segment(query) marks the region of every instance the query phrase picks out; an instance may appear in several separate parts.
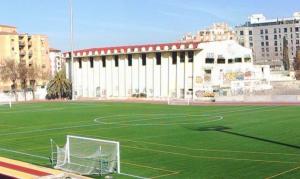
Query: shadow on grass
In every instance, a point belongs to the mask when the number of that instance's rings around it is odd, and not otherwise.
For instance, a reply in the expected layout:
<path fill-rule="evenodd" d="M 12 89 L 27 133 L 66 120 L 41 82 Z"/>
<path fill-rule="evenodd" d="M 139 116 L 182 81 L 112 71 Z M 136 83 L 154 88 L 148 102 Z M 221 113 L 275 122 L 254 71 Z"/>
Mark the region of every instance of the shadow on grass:
<path fill-rule="evenodd" d="M 279 145 L 293 148 L 300 149 L 300 146 L 295 145 L 291 144 L 284 143 L 279 141 L 272 140 L 259 137 L 253 136 L 248 135 L 235 132 L 229 131 L 227 131 L 231 129 L 231 128 L 223 126 L 211 126 L 207 127 L 202 127 L 194 129 L 190 128 L 190 129 L 198 131 L 206 132 L 211 131 L 215 131 L 224 133 L 236 136 L 247 138 L 264 142 L 275 144 Z"/>

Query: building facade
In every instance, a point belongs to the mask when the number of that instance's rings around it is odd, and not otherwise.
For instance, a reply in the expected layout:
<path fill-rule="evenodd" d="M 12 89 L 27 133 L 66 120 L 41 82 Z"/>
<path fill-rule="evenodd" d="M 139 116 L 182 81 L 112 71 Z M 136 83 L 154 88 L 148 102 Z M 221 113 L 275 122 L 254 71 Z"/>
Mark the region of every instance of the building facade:
<path fill-rule="evenodd" d="M 296 49 L 300 47 L 300 12 L 295 12 L 292 17 L 288 18 L 267 19 L 263 14 L 256 14 L 251 16 L 249 21 L 242 25 L 236 27 L 236 33 L 238 42 L 242 45 L 253 50 L 254 62 L 257 64 L 266 64 L 270 65 L 271 69 L 277 71 L 284 70 L 283 63 L 284 58 L 289 58 L 285 60 L 290 60 L 290 64 L 292 64 L 292 60 L 296 54 Z M 285 47 L 284 40 L 286 40 L 287 52 L 287 57 L 284 57 L 284 51 Z"/>
<path fill-rule="evenodd" d="M 51 66 L 51 76 L 53 76 L 62 69 L 64 65 L 64 61 L 63 60 L 61 51 L 57 49 L 51 48 L 50 47 L 49 55 Z"/>
<path fill-rule="evenodd" d="M 177 43 L 146 45 L 99 48 L 87 49 L 75 51 L 73 55 L 74 59 L 73 68 L 74 72 L 73 83 L 76 98 L 84 97 L 103 98 L 125 98 L 137 96 L 137 95 L 149 98 L 156 98 L 163 99 L 168 98 L 197 99 L 203 97 L 204 93 L 223 90 L 227 93 L 231 93 L 231 87 L 234 81 L 250 81 L 257 80 L 261 81 L 269 79 L 269 70 L 268 66 L 257 66 L 253 65 L 252 53 L 251 50 L 241 46 L 233 40 L 225 41 L 202 43 Z M 71 79 L 70 66 L 70 53 L 65 53 L 64 56 L 67 61 L 66 69 L 68 77 Z"/>
<path fill-rule="evenodd" d="M 0 25 L 0 64 L 2 64 L 4 60 L 15 60 L 16 63 L 23 61 L 29 66 L 35 65 L 47 73 L 50 72 L 49 50 L 49 46 L 48 37 L 44 35 L 32 35 L 24 33 L 18 33 L 16 27 L 8 26 L 4 25 Z M 0 84 L 0 89 L 10 90 L 10 82 L 3 82 L 3 80 Z M 43 85 L 44 81 L 40 80 L 42 81 L 38 81 L 39 85 Z"/>
<path fill-rule="evenodd" d="M 181 42 L 211 42 L 216 41 L 233 40 L 236 38 L 235 33 L 235 32 L 228 24 L 224 23 L 215 23 L 210 27 L 206 29 L 198 31 L 195 35 L 192 35 L 191 33 L 185 36 L 181 39 Z"/>

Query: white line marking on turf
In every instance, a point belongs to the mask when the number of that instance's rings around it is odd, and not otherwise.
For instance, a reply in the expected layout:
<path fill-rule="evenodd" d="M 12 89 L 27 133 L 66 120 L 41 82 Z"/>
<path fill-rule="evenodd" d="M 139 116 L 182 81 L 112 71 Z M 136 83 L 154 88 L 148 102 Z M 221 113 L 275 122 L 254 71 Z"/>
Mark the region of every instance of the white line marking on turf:
<path fill-rule="evenodd" d="M 36 155 L 27 153 L 14 150 L 7 149 L 3 148 L 0 148 L 0 150 L 8 152 L 13 153 L 24 155 L 37 158 L 43 159 L 47 159 L 48 161 L 49 158 L 44 156 Z"/>
<path fill-rule="evenodd" d="M 143 177 L 135 175 L 124 173 L 118 173 L 121 175 L 127 176 L 140 179 L 151 179 L 149 178 Z"/>
<path fill-rule="evenodd" d="M 43 132 L 57 130 L 71 129 L 76 128 L 88 127 L 92 126 L 103 125 L 102 123 L 97 123 L 99 124 L 92 124 L 82 125 L 72 126 L 62 127 L 54 128 L 42 129 L 38 130 L 24 131 L 9 133 L 0 133 L 0 136 L 4 136 L 20 134 L 26 134 L 30 133 Z M 110 116 L 105 116 L 106 118 L 123 117 L 128 117 L 132 115 L 108 115 Z M 262 107 L 260 108 L 252 108 L 251 111 L 269 111 L 267 110 L 258 110 L 260 109 L 264 109 L 267 107 Z M 246 110 L 238 110 L 230 111 L 226 111 L 226 113 L 235 112 L 239 111 L 240 112 L 245 111 L 249 111 L 249 109 L 244 109 Z M 133 116 L 140 115 L 142 114 L 132 114 Z M 162 115 L 160 114 L 150 114 L 153 115 Z M 143 115 L 145 115 L 144 113 Z M 169 115 L 171 115 L 170 113 Z"/>
<path fill-rule="evenodd" d="M 112 125 L 112 124 L 128 126 L 160 126 L 169 125 L 167 126 L 173 125 L 177 125 L 201 123 L 207 123 L 212 122 L 219 121 L 223 119 L 223 116 L 206 115 L 202 115 L 192 114 L 191 115 L 185 114 L 136 114 L 133 116 L 140 116 L 144 117 L 151 116 L 158 116 L 156 115 L 163 116 L 163 117 L 154 118 L 150 118 L 133 120 L 122 121 L 114 122 L 103 122 L 102 120 L 108 119 L 108 117 L 99 117 L 94 119 L 94 122 L 102 124 L 107 124 Z M 172 122 L 172 120 L 167 121 L 169 122 L 161 123 L 153 123 L 141 124 L 133 123 L 135 124 L 130 124 L 130 122 L 137 122 L 153 120 L 160 119 L 166 119 L 171 117 L 169 116 L 173 116 L 173 118 L 186 117 L 212 117 L 217 118 L 217 119 L 205 121 L 184 122 Z M 124 115 L 121 117 L 130 117 L 130 115 Z M 187 119 L 183 120 L 181 121 L 187 121 Z M 113 117 L 118 117 L 116 116 L 110 116 Z"/>

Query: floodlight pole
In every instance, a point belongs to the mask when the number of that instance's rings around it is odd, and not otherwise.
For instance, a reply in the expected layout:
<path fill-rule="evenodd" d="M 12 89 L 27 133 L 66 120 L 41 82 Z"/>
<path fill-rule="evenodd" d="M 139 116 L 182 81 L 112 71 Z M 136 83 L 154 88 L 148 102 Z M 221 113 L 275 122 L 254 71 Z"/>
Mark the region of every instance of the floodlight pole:
<path fill-rule="evenodd" d="M 73 5 L 72 0 L 69 0 L 70 12 L 70 40 L 71 56 L 71 63 L 70 67 L 71 71 L 71 75 L 72 91 L 72 100 L 75 100 L 74 87 L 74 65 L 73 67 L 74 61 L 73 54 L 74 48 L 74 44 L 72 43 L 74 43 L 73 39 L 74 41 L 73 26 Z"/>

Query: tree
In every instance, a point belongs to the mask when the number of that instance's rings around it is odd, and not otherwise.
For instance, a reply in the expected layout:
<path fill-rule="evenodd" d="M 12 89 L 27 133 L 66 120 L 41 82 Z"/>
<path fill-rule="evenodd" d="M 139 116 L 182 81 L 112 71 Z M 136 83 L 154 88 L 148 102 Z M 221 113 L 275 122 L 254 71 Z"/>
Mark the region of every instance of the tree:
<path fill-rule="evenodd" d="M 51 99 L 52 99 L 59 98 L 57 99 L 66 98 L 70 98 L 71 94 L 71 83 L 66 77 L 64 70 L 61 70 L 55 74 L 54 78 L 49 81 L 47 88 L 47 97 Z"/>
<path fill-rule="evenodd" d="M 25 61 L 21 61 L 18 65 L 17 70 L 18 74 L 18 78 L 20 81 L 22 91 L 23 90 L 25 101 L 26 101 L 27 86 L 28 80 L 28 68 Z"/>
<path fill-rule="evenodd" d="M 18 75 L 17 70 L 17 65 L 14 59 L 7 59 L 3 61 L 3 62 L 0 66 L 0 74 L 1 80 L 6 81 L 10 80 L 11 82 L 11 91 L 15 96 L 16 101 L 18 100 L 17 93 L 16 94 L 17 84 Z"/>
<path fill-rule="evenodd" d="M 283 39 L 283 62 L 284 70 L 290 70 L 289 55 L 288 41 L 285 36 Z"/>
<path fill-rule="evenodd" d="M 35 99 L 36 84 L 37 80 L 37 79 L 41 78 L 42 74 L 41 76 L 41 72 L 40 67 L 39 69 L 37 65 L 32 65 L 28 67 L 28 77 L 30 88 L 31 92 L 32 90 L 33 99 Z"/>
<path fill-rule="evenodd" d="M 296 57 L 294 61 L 294 67 L 296 80 L 300 80 L 300 48 L 297 48 Z"/>

